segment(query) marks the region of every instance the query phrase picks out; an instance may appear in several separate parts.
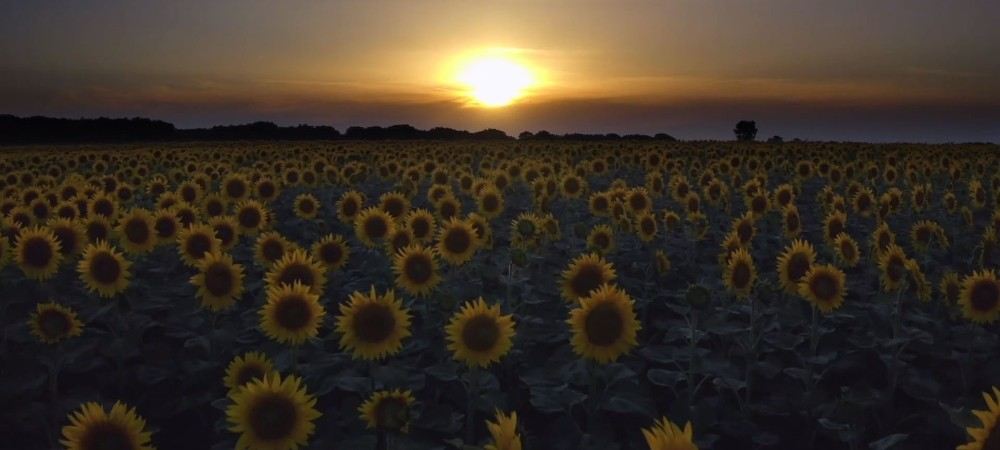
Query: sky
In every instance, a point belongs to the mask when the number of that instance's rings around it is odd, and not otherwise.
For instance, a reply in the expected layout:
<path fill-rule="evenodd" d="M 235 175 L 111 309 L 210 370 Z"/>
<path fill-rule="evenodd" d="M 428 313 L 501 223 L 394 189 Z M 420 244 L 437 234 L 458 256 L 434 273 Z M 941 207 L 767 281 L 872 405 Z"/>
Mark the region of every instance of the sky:
<path fill-rule="evenodd" d="M 441 126 L 465 129 L 499 128 L 511 134 L 544 129 L 556 133 L 668 133 L 681 139 L 731 139 L 733 124 L 742 119 L 756 120 L 762 139 L 777 134 L 788 139 L 931 142 L 1000 141 L 1000 1 L 992 0 L 689 0 L 402 1 L 388 0 L 326 1 L 183 1 L 0 1 L 0 114 L 66 117 L 148 117 L 169 121 L 183 128 L 266 120 L 289 126 L 301 123 L 336 126 L 410 124 L 422 128 Z M 513 104 L 495 109 L 476 105 L 456 78 L 463 65 L 485 54 L 508 59 L 529 69 L 535 80 Z"/>

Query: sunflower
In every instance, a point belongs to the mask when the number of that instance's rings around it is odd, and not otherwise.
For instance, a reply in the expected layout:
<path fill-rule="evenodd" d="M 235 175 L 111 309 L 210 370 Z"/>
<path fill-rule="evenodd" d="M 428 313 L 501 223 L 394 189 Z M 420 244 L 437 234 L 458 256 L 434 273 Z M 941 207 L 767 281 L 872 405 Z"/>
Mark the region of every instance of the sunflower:
<path fill-rule="evenodd" d="M 169 209 L 157 210 L 153 218 L 153 227 L 159 245 L 163 245 L 176 242 L 177 234 L 181 228 L 180 223 L 173 211 Z"/>
<path fill-rule="evenodd" d="M 157 238 L 153 216 L 147 211 L 143 209 L 134 209 L 123 215 L 118 224 L 115 231 L 119 237 L 119 241 L 127 253 L 139 254 L 148 252 L 154 248 L 157 242 Z"/>
<path fill-rule="evenodd" d="M 264 205 L 254 200 L 245 200 L 236 204 L 234 211 L 234 216 L 236 219 L 241 234 L 254 235 L 267 227 L 270 220 L 270 215 Z"/>
<path fill-rule="evenodd" d="M 396 274 L 396 285 L 413 295 L 420 297 L 425 296 L 431 292 L 441 280 L 438 270 L 436 256 L 431 249 L 418 244 L 413 244 L 399 251 L 393 258 L 393 269 Z"/>
<path fill-rule="evenodd" d="M 907 279 L 906 287 L 908 295 L 912 295 L 920 300 L 925 302 L 930 300 L 932 293 L 932 288 L 919 265 L 915 259 L 908 259 L 905 264 Z"/>
<path fill-rule="evenodd" d="M 37 304 L 36 311 L 31 316 L 28 322 L 32 334 L 38 338 L 42 343 L 54 344 L 70 337 L 79 336 L 82 332 L 83 324 L 72 309 L 53 302 Z"/>
<path fill-rule="evenodd" d="M 118 203 L 114 198 L 103 194 L 98 194 L 91 199 L 88 205 L 88 210 L 91 214 L 89 215 L 97 215 L 105 217 L 110 221 L 117 219 L 118 213 Z"/>
<path fill-rule="evenodd" d="M 816 260 L 816 253 L 812 245 L 807 241 L 796 239 L 782 253 L 778 258 L 777 263 L 777 271 L 779 275 L 779 282 L 782 288 L 788 293 L 793 294 L 798 292 L 798 284 L 801 279 L 809 270 Z"/>
<path fill-rule="evenodd" d="M 251 191 L 250 187 L 246 179 L 241 174 L 230 174 L 222 180 L 220 188 L 222 195 L 227 199 L 231 201 L 240 201 L 245 199 L 250 196 Z"/>
<path fill-rule="evenodd" d="M 219 252 L 206 253 L 204 258 L 198 261 L 196 267 L 198 273 L 191 278 L 190 282 L 197 287 L 197 295 L 201 301 L 201 306 L 211 311 L 221 311 L 234 305 L 236 300 L 243 293 L 243 280 L 244 274 L 242 265 L 234 264 L 232 256 Z"/>
<path fill-rule="evenodd" d="M 341 349 L 351 352 L 355 359 L 373 360 L 380 359 L 399 352 L 403 340 L 411 335 L 410 328 L 411 316 L 391 289 L 383 295 L 378 295 L 372 285 L 369 295 L 356 291 L 350 295 L 348 302 L 340 305 L 340 314 L 337 318 L 336 331 L 341 334 L 340 343 Z"/>
<path fill-rule="evenodd" d="M 884 292 L 893 292 L 899 289 L 906 275 L 906 264 L 907 258 L 901 247 L 895 244 L 890 244 L 886 250 L 879 256 L 878 265 L 881 272 L 881 282 Z"/>
<path fill-rule="evenodd" d="M 635 229 L 639 239 L 643 242 L 649 242 L 654 239 L 658 231 L 657 222 L 654 215 L 649 212 L 643 212 L 635 220 Z"/>
<path fill-rule="evenodd" d="M 338 270 L 346 264 L 350 256 L 350 248 L 342 236 L 333 234 L 329 234 L 318 241 L 314 243 L 311 249 L 311 256 L 319 263 L 329 271 L 333 271 Z"/>
<path fill-rule="evenodd" d="M 987 406 L 987 410 L 973 410 L 973 414 L 980 420 L 981 427 L 968 427 L 965 429 L 972 441 L 956 447 L 956 450 L 992 450 L 997 448 L 1000 443 L 1000 403 L 1000 388 L 992 387 L 992 395 L 988 391 L 982 394 Z"/>
<path fill-rule="evenodd" d="M 390 391 L 384 390 L 374 392 L 358 409 L 360 419 L 366 423 L 368 429 L 375 429 L 381 431 L 407 432 L 411 415 L 410 411 L 415 400 L 410 390 L 395 389 Z"/>
<path fill-rule="evenodd" d="M 611 201 L 607 193 L 599 192 L 590 195 L 588 202 L 588 206 L 591 214 L 597 217 L 606 217 L 610 215 Z"/>
<path fill-rule="evenodd" d="M 314 219 L 317 215 L 319 210 L 319 201 L 311 194 L 306 193 L 298 195 L 294 200 L 293 207 L 294 214 L 301 219 L 306 220 Z"/>
<path fill-rule="evenodd" d="M 561 293 L 564 299 L 571 302 L 590 295 L 592 291 L 605 284 L 612 283 L 617 276 L 612 264 L 599 255 L 590 253 L 580 256 L 573 260 L 562 274 L 563 281 Z"/>
<path fill-rule="evenodd" d="M 180 232 L 177 240 L 179 253 L 183 262 L 190 267 L 196 267 L 199 260 L 203 258 L 206 254 L 221 251 L 221 242 L 215 235 L 214 231 L 210 226 L 203 224 L 193 224 Z"/>
<path fill-rule="evenodd" d="M 288 253 L 297 247 L 275 231 L 260 234 L 255 243 L 254 250 L 254 256 L 260 265 L 266 268 L 270 267 L 281 259 Z"/>
<path fill-rule="evenodd" d="M 462 205 L 459 199 L 451 194 L 449 194 L 437 201 L 435 205 L 438 218 L 443 221 L 447 221 L 452 218 L 460 216 L 462 212 Z"/>
<path fill-rule="evenodd" d="M 307 286 L 295 281 L 294 285 L 282 284 L 268 287 L 266 302 L 260 310 L 260 327 L 268 337 L 283 344 L 300 345 L 308 339 L 316 336 L 326 312 L 319 302 L 319 296 L 311 292 Z"/>
<path fill-rule="evenodd" d="M 308 393 L 300 378 L 291 374 L 283 379 L 280 374 L 272 372 L 259 379 L 253 380 L 240 389 L 230 395 L 233 403 L 228 407 L 226 413 L 230 431 L 241 434 L 235 446 L 237 450 L 294 450 L 306 445 L 315 428 L 314 421 L 322 415 L 315 409 L 316 399 Z"/>
<path fill-rule="evenodd" d="M 484 248 L 491 249 L 493 246 L 493 235 L 492 228 L 489 223 L 487 218 L 477 213 L 472 212 L 466 216 L 466 220 L 476 233 L 480 248 Z"/>
<path fill-rule="evenodd" d="M 786 236 L 790 238 L 797 238 L 800 234 L 802 229 L 801 218 L 797 208 L 793 203 L 783 209 L 782 216 L 783 229 Z"/>
<path fill-rule="evenodd" d="M 404 217 L 403 222 L 407 228 L 411 231 L 414 239 L 420 242 L 426 243 L 433 238 L 433 232 L 437 226 L 434 216 L 428 211 L 424 209 L 413 209 Z"/>
<path fill-rule="evenodd" d="M 799 294 L 824 313 L 829 313 L 838 308 L 842 305 L 846 289 L 846 275 L 839 269 L 832 265 L 821 265 L 817 264 L 812 266 L 799 282 Z"/>
<path fill-rule="evenodd" d="M 731 227 L 732 231 L 736 233 L 740 243 L 744 246 L 749 245 L 756 234 L 755 217 L 749 210 L 740 217 L 734 220 Z"/>
<path fill-rule="evenodd" d="M 860 251 L 857 242 L 846 233 L 842 231 L 833 241 L 836 257 L 842 263 L 844 267 L 854 267 L 858 264 L 860 257 Z"/>
<path fill-rule="evenodd" d="M 364 196 L 356 191 L 352 190 L 344 193 L 336 204 L 337 216 L 342 222 L 349 223 L 354 223 L 357 216 L 362 210 L 364 203 Z"/>
<path fill-rule="evenodd" d="M 378 242 L 386 238 L 391 234 L 395 223 L 390 215 L 382 210 L 374 207 L 370 207 L 360 212 L 355 219 L 354 224 L 355 233 L 358 239 L 366 246 L 371 248 L 376 246 Z"/>
<path fill-rule="evenodd" d="M 570 326 L 572 333 L 571 343 L 575 352 L 582 357 L 602 363 L 612 362 L 637 344 L 636 336 L 640 326 L 633 310 L 633 301 L 629 295 L 615 286 L 604 284 L 587 296 L 580 299 L 578 306 L 571 311 L 567 322 Z"/>
<path fill-rule="evenodd" d="M 932 242 L 936 240 L 941 248 L 946 248 L 949 244 L 943 228 L 936 222 L 928 220 L 922 220 L 917 222 L 911 227 L 910 234 L 911 242 L 914 248 L 920 252 L 926 252 L 929 248 Z"/>
<path fill-rule="evenodd" d="M 129 270 L 131 263 L 127 260 L 113 247 L 106 242 L 102 241 L 95 244 L 89 244 L 85 249 L 82 257 L 77 266 L 77 270 L 81 279 L 89 291 L 97 293 L 101 297 L 110 298 L 120 293 L 126 289 L 129 283 L 130 274 Z"/>
<path fill-rule="evenodd" d="M 388 192 L 383 194 L 379 198 L 379 208 L 381 209 L 394 219 L 401 219 L 409 212 L 410 206 L 410 201 L 402 194 L 398 192 Z"/>
<path fill-rule="evenodd" d="M 641 429 L 650 450 L 698 450 L 698 448 L 693 442 L 693 431 L 691 422 L 687 422 L 683 429 L 665 417 L 661 417 L 661 419 L 657 421 L 649 428 Z"/>
<path fill-rule="evenodd" d="M 880 256 L 887 251 L 893 245 L 895 245 L 895 235 L 891 230 L 886 222 L 880 222 L 879 224 L 873 232 L 871 238 L 871 244 L 876 253 Z"/>
<path fill-rule="evenodd" d="M 493 362 L 497 362 L 512 348 L 512 339 L 514 335 L 514 324 L 510 315 L 502 315 L 499 305 L 488 306 L 481 297 L 462 305 L 460 310 L 455 312 L 446 328 L 448 347 L 455 359 L 470 366 L 487 367 Z"/>
<path fill-rule="evenodd" d="M 63 258 L 60 245 L 51 229 L 35 226 L 23 229 L 18 233 L 14 248 L 15 260 L 27 278 L 36 280 L 43 281 L 55 275 Z"/>
<path fill-rule="evenodd" d="M 607 254 L 615 248 L 615 240 L 614 233 L 610 226 L 602 224 L 594 227 L 587 236 L 587 248 L 599 254 Z"/>
<path fill-rule="evenodd" d="M 948 270 L 942 277 L 939 286 L 941 297 L 948 305 L 958 305 L 962 288 L 962 283 L 957 273 Z"/>
<path fill-rule="evenodd" d="M 642 187 L 632 188 L 625 198 L 626 206 L 629 212 L 636 216 L 651 210 L 652 206 L 652 202 L 646 189 Z M 686 198 L 686 193 L 685 196 L 678 200 L 680 202 Z"/>
<path fill-rule="evenodd" d="M 80 409 L 69 415 L 70 425 L 63 426 L 61 443 L 69 450 L 87 450 L 112 449 L 139 450 L 155 450 L 150 444 L 151 433 L 145 430 L 146 424 L 144 419 L 136 413 L 134 409 L 121 402 L 115 402 L 110 411 L 106 411 L 101 405 L 95 402 L 89 402 L 81 405 Z"/>
<path fill-rule="evenodd" d="M 958 302 L 965 317 L 975 323 L 986 324 L 995 322 L 1000 315 L 1000 281 L 998 281 L 995 273 L 991 271 L 977 271 L 964 278 Z"/>
<path fill-rule="evenodd" d="M 227 213 L 229 205 L 228 201 L 220 195 L 216 193 L 212 193 L 202 199 L 200 203 L 202 211 L 206 217 L 212 218 L 222 216 Z"/>
<path fill-rule="evenodd" d="M 832 245 L 839 234 L 846 231 L 846 227 L 847 215 L 840 211 L 834 211 L 829 213 L 824 220 L 824 240 L 828 243 Z"/>
<path fill-rule="evenodd" d="M 275 287 L 283 284 L 288 285 L 299 283 L 308 288 L 313 294 L 322 295 L 326 281 L 325 271 L 322 265 L 304 250 L 296 248 L 284 254 L 282 258 L 273 264 L 265 276 L 265 280 L 268 286 Z"/>
<path fill-rule="evenodd" d="M 87 239 L 84 228 L 77 220 L 61 218 L 57 218 L 49 221 L 47 225 L 55 237 L 59 245 L 61 254 L 66 258 L 80 254 Z"/>
<path fill-rule="evenodd" d="M 725 286 L 739 298 L 748 298 L 757 276 L 756 269 L 750 254 L 747 249 L 741 247 L 730 254 L 724 268 L 723 279 Z"/>
<path fill-rule="evenodd" d="M 270 178 L 264 177 L 259 179 L 254 186 L 254 196 L 259 200 L 263 202 L 268 202 L 275 199 L 279 193 L 279 189 L 277 183 Z"/>
<path fill-rule="evenodd" d="M 477 232 L 466 221 L 453 218 L 441 226 L 438 235 L 438 242 L 436 247 L 443 260 L 455 266 L 463 264 L 473 256 L 479 245 Z"/>
<path fill-rule="evenodd" d="M 522 450 L 521 438 L 517 431 L 517 414 L 515 410 L 508 415 L 498 410 L 495 413 L 495 421 L 486 421 L 487 428 L 491 435 L 492 442 L 485 445 L 484 450 Z"/>
<path fill-rule="evenodd" d="M 232 216 L 217 216 L 212 218 L 208 221 L 208 225 L 214 230 L 215 236 L 219 239 L 222 250 L 230 250 L 238 243 L 240 234 L 238 223 Z"/>
<path fill-rule="evenodd" d="M 481 191 L 476 198 L 478 209 L 481 215 L 491 219 L 500 215 L 504 209 L 504 198 L 502 193 L 493 185 L 489 185 Z"/>
<path fill-rule="evenodd" d="M 274 366 L 272 361 L 264 354 L 260 352 L 252 351 L 235 357 L 227 367 L 225 376 L 223 380 L 224 384 L 229 390 L 230 394 L 233 394 L 240 388 L 255 380 L 262 379 L 267 375 L 274 372 Z"/>

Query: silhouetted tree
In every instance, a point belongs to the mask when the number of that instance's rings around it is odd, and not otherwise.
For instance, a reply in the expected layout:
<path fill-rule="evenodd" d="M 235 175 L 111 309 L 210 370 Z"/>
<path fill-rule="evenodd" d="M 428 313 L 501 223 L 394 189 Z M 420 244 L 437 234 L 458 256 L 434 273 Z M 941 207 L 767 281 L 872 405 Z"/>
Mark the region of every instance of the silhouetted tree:
<path fill-rule="evenodd" d="M 676 139 L 672 136 L 668 134 L 664 133 L 658 133 L 654 135 L 654 139 L 659 140 L 672 141 L 676 141 Z"/>
<path fill-rule="evenodd" d="M 522 140 L 526 140 L 531 139 L 535 136 L 529 131 L 523 131 L 518 135 L 518 139 Z"/>
<path fill-rule="evenodd" d="M 738 141 L 751 141 L 755 140 L 757 132 L 758 131 L 756 126 L 755 121 L 741 120 L 736 125 L 733 131 Z"/>
<path fill-rule="evenodd" d="M 773 136 L 767 140 L 767 143 L 774 144 L 782 144 L 784 141 L 782 137 L 780 136 L 776 135 L 774 136 Z"/>

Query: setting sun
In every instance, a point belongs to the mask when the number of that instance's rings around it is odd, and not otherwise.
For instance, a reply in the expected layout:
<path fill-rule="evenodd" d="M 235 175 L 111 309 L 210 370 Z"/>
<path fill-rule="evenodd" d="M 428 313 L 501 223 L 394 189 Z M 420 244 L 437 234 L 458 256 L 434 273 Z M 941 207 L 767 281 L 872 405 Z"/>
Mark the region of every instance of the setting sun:
<path fill-rule="evenodd" d="M 468 95 L 477 103 L 486 107 L 499 107 L 508 105 L 523 95 L 525 89 L 534 83 L 534 78 L 531 72 L 525 67 L 511 60 L 494 56 L 476 58 L 461 68 L 457 80 L 468 88 Z"/>

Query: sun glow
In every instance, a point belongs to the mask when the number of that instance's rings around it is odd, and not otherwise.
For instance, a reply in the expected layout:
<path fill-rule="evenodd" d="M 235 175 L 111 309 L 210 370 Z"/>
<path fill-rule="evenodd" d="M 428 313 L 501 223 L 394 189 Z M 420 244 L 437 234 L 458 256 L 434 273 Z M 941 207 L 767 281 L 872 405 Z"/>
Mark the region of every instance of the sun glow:
<path fill-rule="evenodd" d="M 535 84 L 535 77 L 525 66 L 506 58 L 498 56 L 484 56 L 473 59 L 460 69 L 457 80 L 468 89 L 467 94 L 478 104 L 485 107 L 499 107 L 508 105 L 524 95 L 525 89 Z"/>

